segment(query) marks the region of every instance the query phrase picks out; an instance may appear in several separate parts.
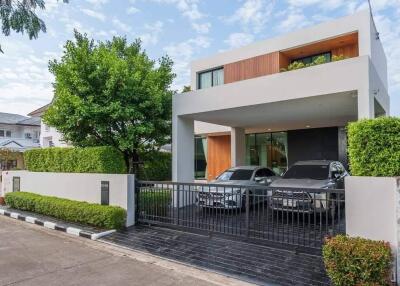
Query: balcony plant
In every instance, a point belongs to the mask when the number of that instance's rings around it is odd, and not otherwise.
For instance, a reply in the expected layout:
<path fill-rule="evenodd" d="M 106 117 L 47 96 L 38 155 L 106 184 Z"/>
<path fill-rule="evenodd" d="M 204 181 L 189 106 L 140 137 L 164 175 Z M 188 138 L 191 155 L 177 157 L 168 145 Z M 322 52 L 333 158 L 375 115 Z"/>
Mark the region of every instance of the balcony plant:
<path fill-rule="evenodd" d="M 304 64 L 303 62 L 299 61 L 295 61 L 290 64 L 289 64 L 287 68 L 281 68 L 281 70 L 279 71 L 283 72 L 295 70 L 304 68 L 318 65 L 327 63 L 328 62 L 325 56 L 318 56 L 312 63 Z M 347 57 L 343 55 L 338 55 L 340 56 L 333 55 L 331 61 L 333 62 L 342 60 L 347 59 Z"/>

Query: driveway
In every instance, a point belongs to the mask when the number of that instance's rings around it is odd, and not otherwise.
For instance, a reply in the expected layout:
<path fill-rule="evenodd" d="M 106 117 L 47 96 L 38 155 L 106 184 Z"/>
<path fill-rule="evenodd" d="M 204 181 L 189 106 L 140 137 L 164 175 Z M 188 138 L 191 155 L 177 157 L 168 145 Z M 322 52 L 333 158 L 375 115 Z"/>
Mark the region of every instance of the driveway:
<path fill-rule="evenodd" d="M 98 242 L 72 237 L 49 230 L 44 229 L 5 217 L 0 217 L 0 285 L 132 285 L 233 285 L 250 285 L 245 283 L 220 275 L 178 264 L 139 253 L 120 249 Z"/>

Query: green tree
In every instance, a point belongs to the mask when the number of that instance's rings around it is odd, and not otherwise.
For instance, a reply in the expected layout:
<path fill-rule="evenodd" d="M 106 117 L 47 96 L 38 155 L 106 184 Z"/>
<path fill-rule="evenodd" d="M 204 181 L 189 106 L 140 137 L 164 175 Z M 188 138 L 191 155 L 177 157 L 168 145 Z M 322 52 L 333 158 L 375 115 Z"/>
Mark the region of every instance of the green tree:
<path fill-rule="evenodd" d="M 9 36 L 11 31 L 12 30 L 18 33 L 27 33 L 30 39 L 37 39 L 39 32 L 46 32 L 46 26 L 43 20 L 38 17 L 36 13 L 37 10 L 45 10 L 45 0 L 24 0 L 20 1 L 16 0 L 0 0 L 0 17 L 2 32 L 5 36 Z M 63 0 L 64 3 L 68 3 L 68 0 Z M 4 52 L 2 50 L 0 45 L 0 52 Z"/>
<path fill-rule="evenodd" d="M 172 72 L 172 62 L 167 56 L 163 57 L 156 62 L 150 59 L 142 49 L 140 39 L 128 44 L 125 38 L 115 37 L 110 41 L 96 43 L 86 36 L 75 31 L 75 41 L 67 41 L 64 50 L 64 54 L 60 61 L 54 60 L 49 63 L 49 71 L 55 75 L 55 95 L 52 105 L 45 114 L 44 119 L 45 123 L 58 129 L 64 136 L 66 140 L 76 146 L 92 146 L 107 145 L 112 146 L 122 152 L 129 173 L 136 173 L 142 156 L 157 149 L 171 140 L 172 91 L 170 87 L 175 76 Z"/>

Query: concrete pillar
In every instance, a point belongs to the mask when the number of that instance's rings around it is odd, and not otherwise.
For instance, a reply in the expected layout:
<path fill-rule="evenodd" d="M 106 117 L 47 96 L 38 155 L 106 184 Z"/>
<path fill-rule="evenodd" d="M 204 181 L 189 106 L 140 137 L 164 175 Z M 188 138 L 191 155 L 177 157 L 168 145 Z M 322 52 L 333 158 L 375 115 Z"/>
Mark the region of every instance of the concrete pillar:
<path fill-rule="evenodd" d="M 369 89 L 370 88 L 364 87 L 366 88 L 359 89 L 357 99 L 358 97 L 358 119 L 370 119 L 375 118 L 374 102 L 374 98 L 373 93 L 372 95 Z"/>
<path fill-rule="evenodd" d="M 172 180 L 178 182 L 194 182 L 194 120 L 192 119 L 181 117 L 173 114 L 172 125 Z"/>
<path fill-rule="evenodd" d="M 244 128 L 232 127 L 231 130 L 231 165 L 232 167 L 241 166 L 245 164 L 245 155 L 246 151 L 245 140 L 245 132 Z"/>

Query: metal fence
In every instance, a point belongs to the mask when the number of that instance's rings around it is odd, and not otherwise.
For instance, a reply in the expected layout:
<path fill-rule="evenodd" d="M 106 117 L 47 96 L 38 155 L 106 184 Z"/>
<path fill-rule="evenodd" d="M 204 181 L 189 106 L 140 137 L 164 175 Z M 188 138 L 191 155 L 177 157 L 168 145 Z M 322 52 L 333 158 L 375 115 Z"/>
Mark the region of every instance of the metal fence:
<path fill-rule="evenodd" d="M 320 248 L 325 237 L 345 232 L 344 190 L 283 188 L 276 188 L 260 186 L 187 183 L 157 182 L 143 181 L 138 184 L 136 192 L 137 212 L 138 222 L 168 226 L 219 233 L 253 239 L 258 239 L 314 248 Z"/>

